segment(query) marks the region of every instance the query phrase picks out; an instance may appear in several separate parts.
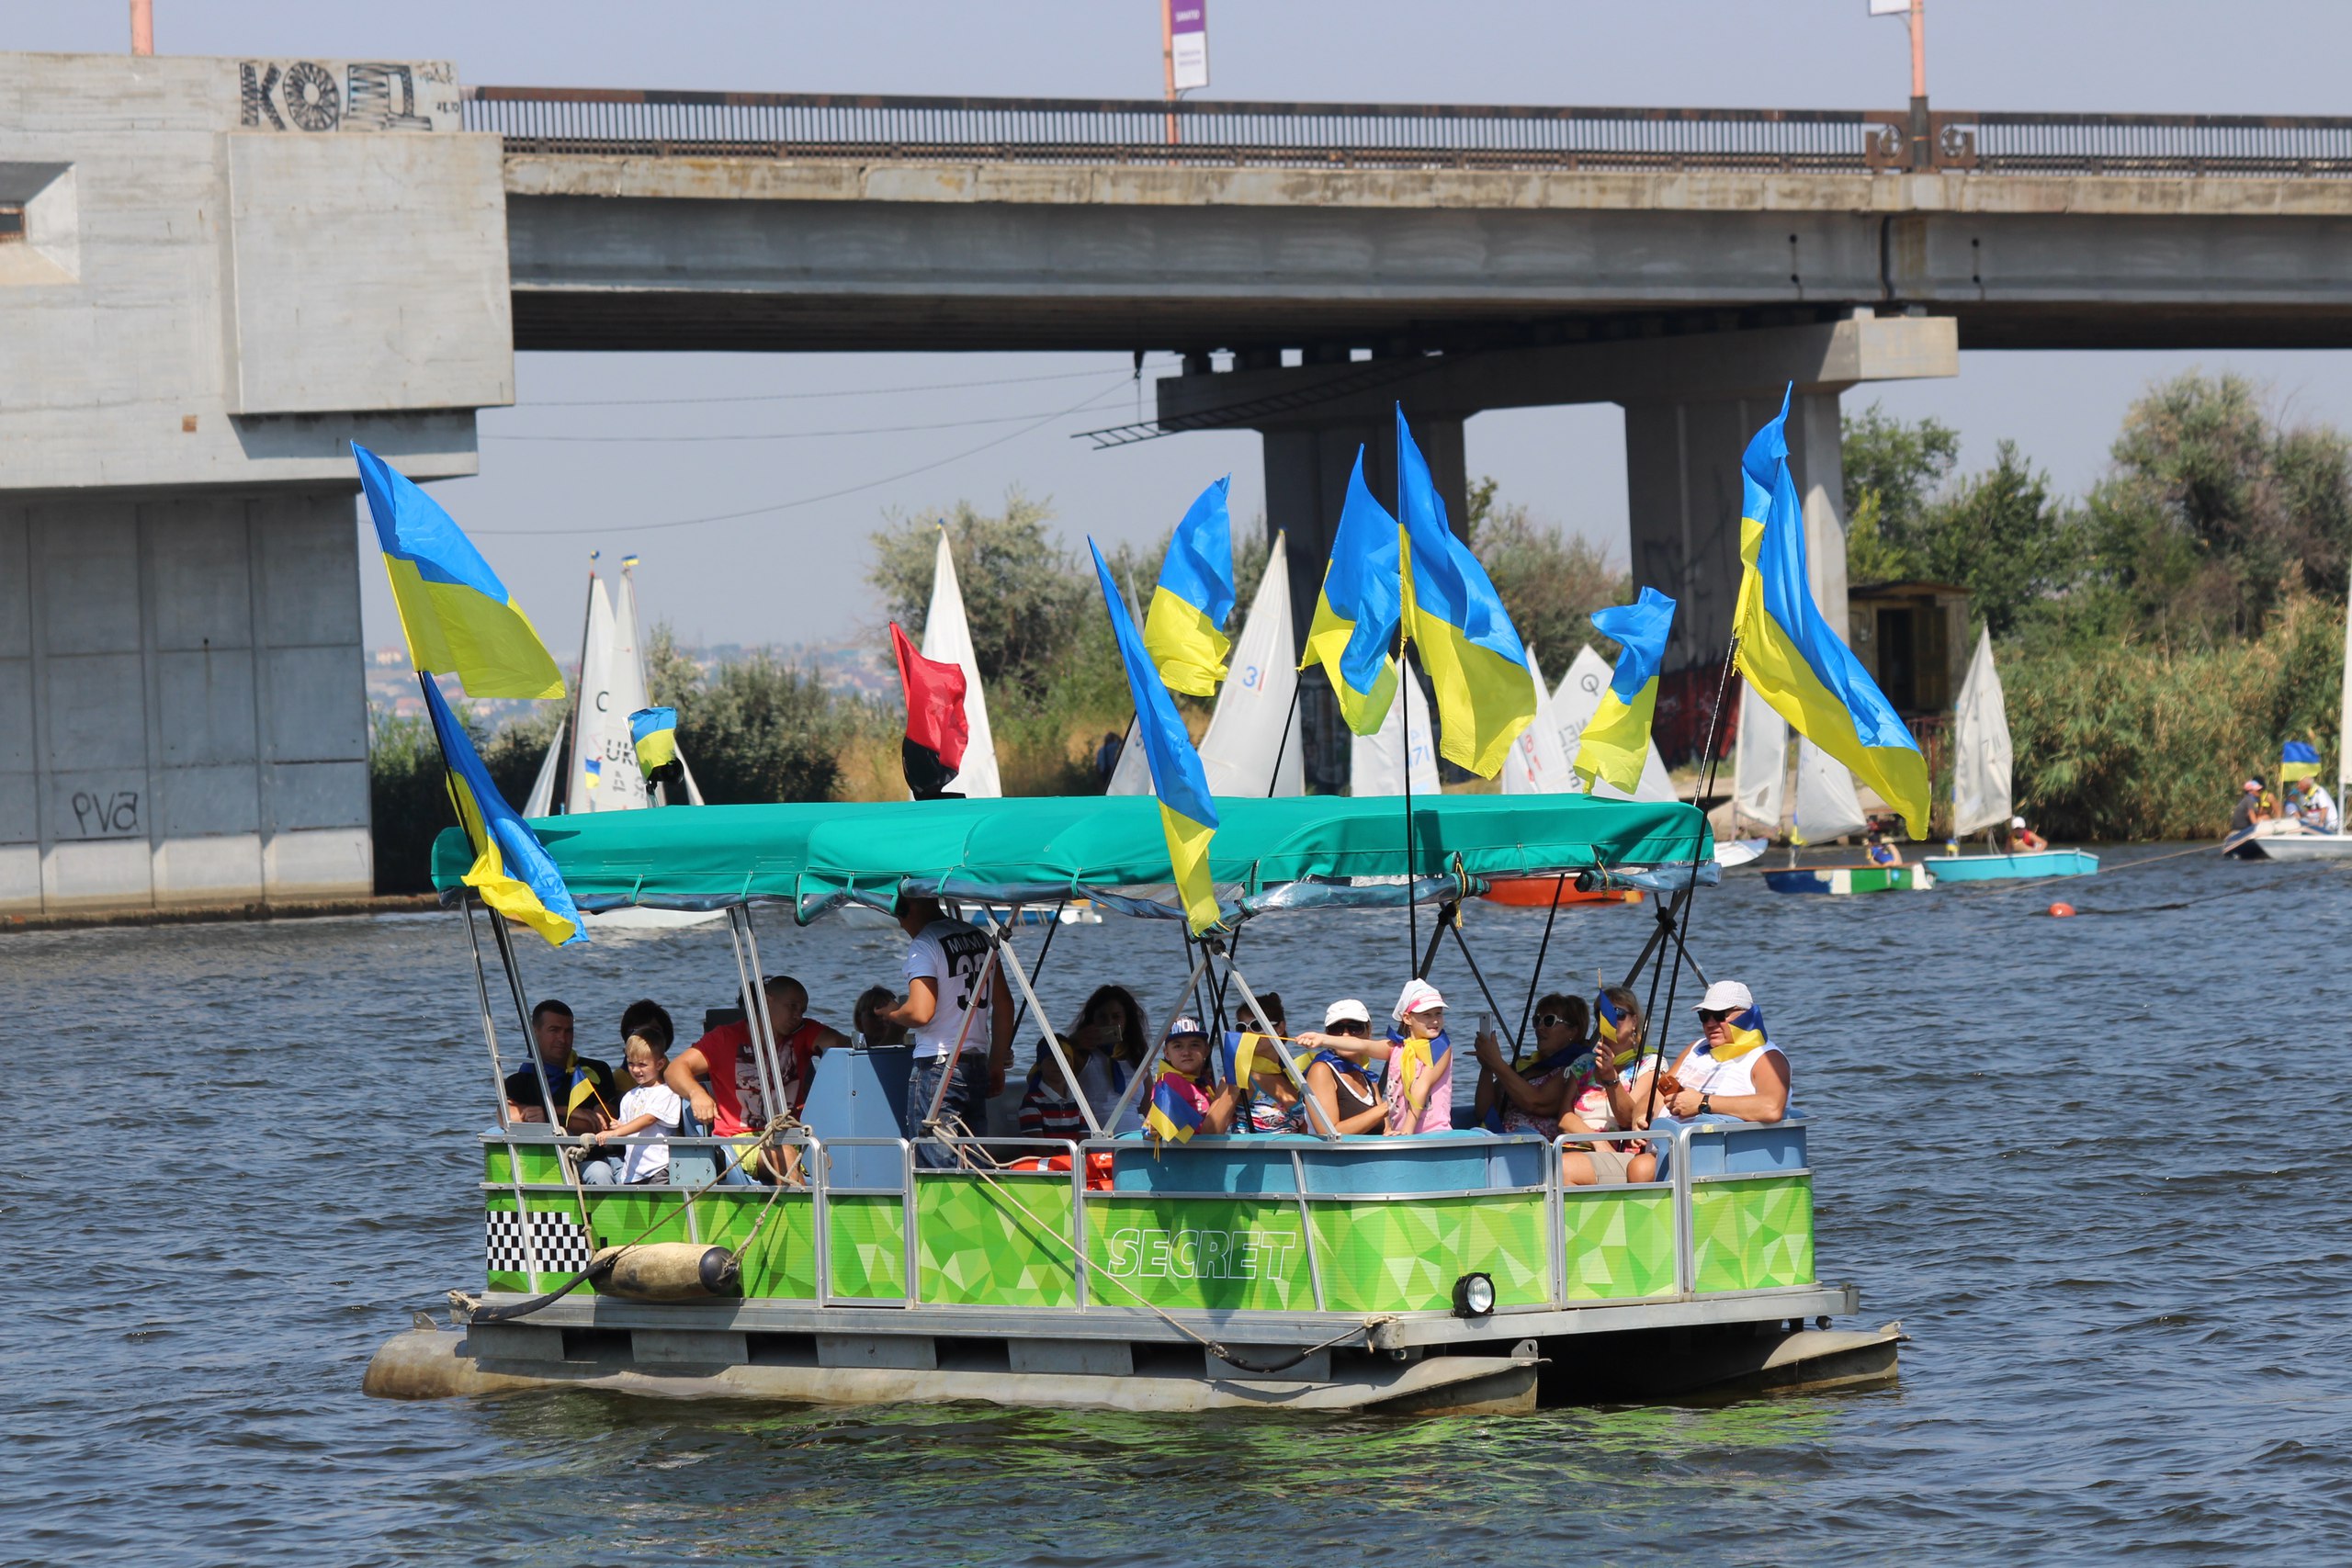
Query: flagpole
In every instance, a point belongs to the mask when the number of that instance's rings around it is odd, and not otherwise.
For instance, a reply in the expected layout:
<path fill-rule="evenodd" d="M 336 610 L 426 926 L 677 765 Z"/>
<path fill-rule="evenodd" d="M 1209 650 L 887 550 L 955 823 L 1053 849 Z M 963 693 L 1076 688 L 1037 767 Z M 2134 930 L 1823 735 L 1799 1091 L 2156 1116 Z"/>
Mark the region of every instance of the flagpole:
<path fill-rule="evenodd" d="M 1295 672 L 1293 695 L 1281 734 L 1278 738 L 1278 748 L 1266 793 L 1267 798 L 1273 798 L 1278 785 L 1281 764 L 1286 750 L 1288 736 L 1298 714 L 1302 682 Z"/>
<path fill-rule="evenodd" d="M 1694 840 L 1690 862 L 1690 881 L 1681 894 L 1680 926 L 1675 933 L 1676 954 L 1668 981 L 1667 1015 L 1671 1016 L 1681 968 L 1686 957 L 1685 947 L 1690 910 L 1698 886 L 1699 847 L 1704 842 L 1707 828 L 1704 808 L 1697 803 L 1707 798 L 1719 766 L 1715 754 L 1728 679 L 1735 665 L 1739 638 L 1736 630 L 1724 655 L 1702 757 L 1699 792 L 1693 807 L 1700 813 L 1700 826 Z M 1647 1114 L 1655 1116 L 1659 1078 L 1666 1069 L 1662 1039 L 1658 1066 L 1653 1073 Z M 1654 977 L 1651 995 L 1654 1001 L 1657 985 Z M 1662 952 L 1659 957 L 1663 967 L 1665 956 Z"/>
<path fill-rule="evenodd" d="M 1415 838 L 1412 810 L 1412 781 L 1409 684 L 1414 679 L 1408 641 L 1400 626 L 1399 643 L 1400 679 L 1396 699 L 1400 705 L 1404 784 L 1405 876 L 1408 921 L 1408 964 L 1416 965 L 1409 970 L 1408 978 L 1421 978 L 1415 891 L 1414 857 Z"/>

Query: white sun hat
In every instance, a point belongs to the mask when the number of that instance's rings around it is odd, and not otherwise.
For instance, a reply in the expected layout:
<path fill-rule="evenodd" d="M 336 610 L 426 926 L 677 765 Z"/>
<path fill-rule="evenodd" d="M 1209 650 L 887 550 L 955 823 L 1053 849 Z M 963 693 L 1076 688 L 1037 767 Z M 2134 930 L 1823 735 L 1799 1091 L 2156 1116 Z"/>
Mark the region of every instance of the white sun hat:
<path fill-rule="evenodd" d="M 1415 978 L 1404 987 L 1391 1017 L 1400 1021 L 1408 1014 L 1443 1010 L 1446 1006 L 1441 994 L 1425 980 Z"/>
<path fill-rule="evenodd" d="M 1695 1006 L 1696 1010 L 1719 1012 L 1746 1010 L 1755 1005 L 1751 992 L 1744 984 L 1735 981 L 1725 980 L 1712 983 L 1702 998 Z"/>

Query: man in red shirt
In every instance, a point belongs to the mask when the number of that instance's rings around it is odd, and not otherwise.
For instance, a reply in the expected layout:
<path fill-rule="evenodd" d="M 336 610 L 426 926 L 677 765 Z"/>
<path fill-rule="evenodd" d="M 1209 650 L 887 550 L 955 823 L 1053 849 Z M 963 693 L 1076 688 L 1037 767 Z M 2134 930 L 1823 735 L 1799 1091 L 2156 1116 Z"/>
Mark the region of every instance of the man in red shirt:
<path fill-rule="evenodd" d="M 716 1137 L 756 1136 L 772 1118 L 746 1007 L 747 1019 L 716 1028 L 671 1059 L 664 1079 L 686 1102 L 694 1117 Z M 838 1032 L 806 1016 L 808 999 L 805 986 L 790 976 L 776 976 L 763 981 L 776 1058 L 785 1072 L 786 1103 L 796 1115 L 805 1102 L 819 1053 L 848 1043 Z M 786 1150 L 786 1170 L 797 1164 Z"/>

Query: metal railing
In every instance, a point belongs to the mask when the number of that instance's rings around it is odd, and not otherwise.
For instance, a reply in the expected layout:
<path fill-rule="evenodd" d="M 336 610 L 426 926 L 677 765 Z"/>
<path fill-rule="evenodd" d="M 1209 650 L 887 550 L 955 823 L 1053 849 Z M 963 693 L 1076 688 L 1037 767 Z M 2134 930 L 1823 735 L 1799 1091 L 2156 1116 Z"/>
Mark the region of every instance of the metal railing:
<path fill-rule="evenodd" d="M 1069 1261 L 1074 1300 L 1068 1311 L 1130 1310 L 1143 1298 L 1101 1300 L 1089 1274 L 1107 1269 L 1092 1250 L 1091 1206 L 1102 1200 L 1147 1200 L 1161 1205 L 1236 1201 L 1237 1192 L 1222 1185 L 1190 1189 L 1178 1184 L 1099 1191 L 1089 1189 L 1089 1155 L 1137 1152 L 1135 1140 L 1020 1137 L 953 1137 L 918 1142 L 888 1137 L 822 1139 L 802 1129 L 785 1140 L 803 1152 L 807 1186 L 779 1194 L 763 1182 L 700 1191 L 722 1231 L 731 1204 L 766 1206 L 775 1196 L 807 1200 L 815 1305 L 826 1306 L 927 1306 L 919 1235 L 918 1184 L 927 1180 L 987 1179 L 1067 1183 L 1070 1190 L 1069 1229 L 1051 1231 L 1051 1262 Z M 1581 1201 L 1663 1191 L 1670 1198 L 1673 1268 L 1671 1291 L 1614 1300 L 1695 1298 L 1701 1292 L 1693 1208 L 1699 1186 L 1811 1174 L 1807 1167 L 1695 1174 L 1694 1140 L 1804 1127 L 1800 1116 L 1769 1126 L 1719 1119 L 1646 1132 L 1563 1133 L 1542 1143 L 1541 1178 L 1532 1184 L 1514 1184 L 1493 1159 L 1482 1185 L 1459 1190 L 1412 1190 L 1383 1196 L 1436 1200 L 1491 1194 L 1522 1196 L 1542 1202 L 1545 1218 L 1544 1301 L 1501 1307 L 1501 1315 L 1601 1304 L 1570 1291 L 1564 1206 L 1569 1200 L 1559 1156 L 1568 1150 L 1611 1140 L 1645 1143 L 1667 1158 L 1665 1175 L 1636 1185 L 1577 1189 Z M 606 1153 L 639 1144 L 666 1143 L 673 1152 L 672 1185 L 614 1187 L 526 1177 L 526 1148 L 586 1152 L 586 1139 L 530 1125 L 484 1134 L 484 1145 L 506 1149 L 507 1178 L 482 1181 L 482 1190 L 511 1199 L 519 1216 L 534 1193 L 572 1199 L 586 1228 L 589 1200 L 677 1200 L 685 1235 L 700 1243 L 712 1218 L 697 1214 L 677 1156 L 725 1159 L 741 1151 L 741 1139 L 646 1136 L 608 1142 Z M 899 1200 L 901 1292 L 880 1298 L 836 1292 L 832 1208 L 836 1199 L 892 1196 Z M 1255 1134 L 1186 1145 L 1197 1151 L 1273 1148 L 1289 1153 L 1292 1181 L 1249 1196 L 1295 1208 L 1313 1311 L 1330 1312 L 1313 1206 L 1363 1201 L 1365 1194 L 1323 1188 L 1308 1179 L 1306 1161 L 1340 1147 L 1355 1154 L 1386 1146 L 1363 1141 L 1308 1147 L 1266 1145 Z M 965 1165 L 925 1167 L 917 1153 L 925 1145 L 943 1149 L 1030 1154 L 1058 1150 L 1070 1160 L 1069 1171 L 1012 1171 L 986 1157 L 978 1172 Z M 833 1176 L 831 1153 L 854 1147 L 893 1149 L 893 1180 L 882 1185 L 846 1184 Z M 539 1256 L 536 1227 L 518 1221 L 517 1231 L 531 1289 L 549 1290 L 582 1258 L 556 1266 Z M 1496 1152 L 1503 1145 L 1481 1132 L 1417 1136 L 1407 1152 Z"/>
<path fill-rule="evenodd" d="M 2352 178 L 2352 118 L 1933 112 L 1927 119 L 1925 147 L 1914 150 L 1909 111 L 1723 109 L 988 98 L 477 86 L 464 89 L 466 128 L 502 134 L 511 153 L 780 159 L 888 158 L 1052 164 L 1341 168 L 1879 173 L 1913 167 L 1986 174 Z"/>

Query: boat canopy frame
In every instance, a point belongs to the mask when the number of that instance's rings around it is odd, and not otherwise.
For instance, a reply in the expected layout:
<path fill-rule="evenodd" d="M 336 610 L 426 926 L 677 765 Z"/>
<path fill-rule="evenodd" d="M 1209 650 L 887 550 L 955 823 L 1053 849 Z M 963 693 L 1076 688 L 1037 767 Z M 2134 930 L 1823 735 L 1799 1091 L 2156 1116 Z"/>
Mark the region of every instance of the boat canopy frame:
<path fill-rule="evenodd" d="M 802 926 L 852 903 L 888 912 L 902 895 L 1018 906 L 1048 906 L 1078 897 L 1133 917 L 1182 919 L 1157 801 L 1148 796 L 1087 796 L 918 802 L 812 803 L 660 809 L 537 819 L 531 823 L 581 909 L 594 911 L 633 906 L 701 911 L 743 904 L 786 905 Z M 1414 801 L 1408 818 L 1393 799 L 1330 796 L 1223 799 L 1209 865 L 1227 926 L 1270 911 L 1456 902 L 1498 876 L 1580 875 L 1592 885 L 1688 884 L 1712 868 L 1713 835 L 1703 814 L 1688 803 L 1615 801 L 1575 795 L 1523 796 L 1454 795 Z M 455 898 L 475 857 L 462 831 L 450 828 L 434 844 L 432 879 L 446 901 Z"/>

